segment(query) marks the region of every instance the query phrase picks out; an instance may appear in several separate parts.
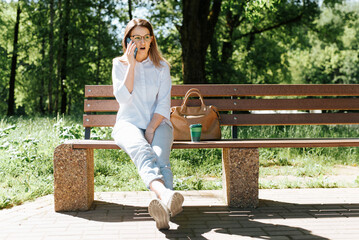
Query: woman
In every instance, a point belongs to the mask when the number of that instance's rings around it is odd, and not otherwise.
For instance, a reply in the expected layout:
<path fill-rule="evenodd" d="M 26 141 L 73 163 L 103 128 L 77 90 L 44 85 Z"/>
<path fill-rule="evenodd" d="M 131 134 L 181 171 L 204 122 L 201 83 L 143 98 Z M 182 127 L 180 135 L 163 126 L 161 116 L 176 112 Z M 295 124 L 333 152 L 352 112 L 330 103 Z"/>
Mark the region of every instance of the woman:
<path fill-rule="evenodd" d="M 158 49 L 152 26 L 148 21 L 141 19 L 133 19 L 127 25 L 122 43 L 124 50 L 124 55 L 113 60 L 112 78 L 114 95 L 120 106 L 112 136 L 118 146 L 128 154 L 136 166 L 141 177 L 148 188 L 155 193 L 158 199 L 153 199 L 148 206 L 149 213 L 155 220 L 158 229 L 168 229 L 170 215 L 173 217 L 182 211 L 183 197 L 180 193 L 173 191 L 173 176 L 169 160 L 170 152 L 173 140 L 173 130 L 170 120 L 171 82 L 169 63 L 162 57 Z M 128 37 L 131 41 L 127 44 Z"/>

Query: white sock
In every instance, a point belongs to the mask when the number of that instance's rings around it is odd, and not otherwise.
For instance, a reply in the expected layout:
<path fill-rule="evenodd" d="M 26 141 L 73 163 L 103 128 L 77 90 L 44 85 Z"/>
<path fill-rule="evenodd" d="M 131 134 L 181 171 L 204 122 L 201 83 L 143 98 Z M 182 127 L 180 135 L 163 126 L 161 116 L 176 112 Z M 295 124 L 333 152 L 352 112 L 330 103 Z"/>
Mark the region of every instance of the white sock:
<path fill-rule="evenodd" d="M 172 190 L 168 189 L 164 190 L 166 191 L 161 192 L 161 196 L 160 194 L 162 202 L 167 205 L 174 192 Z"/>
<path fill-rule="evenodd" d="M 157 194 L 160 195 L 155 197 L 160 198 L 161 198 L 161 196 L 165 193 L 167 189 L 161 181 L 158 181 L 154 180 L 153 182 L 152 180 L 150 187 L 152 191 L 156 192 L 156 196 Z"/>

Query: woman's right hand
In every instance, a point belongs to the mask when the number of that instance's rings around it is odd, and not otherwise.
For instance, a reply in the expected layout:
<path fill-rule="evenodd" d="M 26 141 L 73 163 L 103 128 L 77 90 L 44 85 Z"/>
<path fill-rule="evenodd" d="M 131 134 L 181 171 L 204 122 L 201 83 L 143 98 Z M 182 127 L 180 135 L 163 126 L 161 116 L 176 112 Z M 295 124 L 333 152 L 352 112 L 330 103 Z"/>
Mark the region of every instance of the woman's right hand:
<path fill-rule="evenodd" d="M 136 60 L 134 56 L 134 52 L 136 48 L 136 44 L 131 40 L 131 42 L 127 45 L 126 54 L 128 61 L 130 65 L 134 65 L 136 64 Z"/>

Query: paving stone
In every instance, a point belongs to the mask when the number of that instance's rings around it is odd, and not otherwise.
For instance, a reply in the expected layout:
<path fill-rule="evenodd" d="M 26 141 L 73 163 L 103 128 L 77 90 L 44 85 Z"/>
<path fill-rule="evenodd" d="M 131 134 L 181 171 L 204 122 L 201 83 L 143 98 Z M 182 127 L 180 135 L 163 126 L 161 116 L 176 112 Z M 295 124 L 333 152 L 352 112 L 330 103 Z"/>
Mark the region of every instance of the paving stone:
<path fill-rule="evenodd" d="M 21 239 L 32 240 L 41 240 L 46 238 L 43 236 L 28 236 L 16 235 L 12 235 L 14 236 L 9 236 L 5 239 L 8 240 L 17 240 Z"/>
<path fill-rule="evenodd" d="M 302 231 L 294 229 L 290 230 L 286 229 L 288 230 L 279 230 L 269 231 L 265 231 L 269 234 L 267 235 L 274 236 L 287 236 L 300 235 L 304 235 L 304 233 Z"/>
<path fill-rule="evenodd" d="M 95 193 L 96 200 L 90 211 L 82 212 L 68 212 L 58 213 L 54 212 L 53 196 L 49 195 L 13 208 L 0 211 L 0 240 L 17 239 L 35 240 L 59 239 L 63 240 L 72 239 L 102 239 L 106 240 L 119 239 L 215 239 L 272 239 L 359 239 L 359 189 L 266 189 L 258 191 L 260 199 L 258 208 L 231 208 L 225 205 L 222 199 L 222 191 L 180 191 L 185 195 L 184 211 L 176 217 L 171 219 L 169 231 L 157 231 L 155 221 L 148 215 L 147 204 L 154 195 L 148 191 L 140 192 L 125 192 Z"/>
<path fill-rule="evenodd" d="M 254 214 L 252 217 L 251 215 L 251 219 L 266 219 L 281 218 L 284 216 L 280 216 L 283 214 L 277 213 L 259 213 L 258 214 Z"/>
<path fill-rule="evenodd" d="M 119 238 L 119 236 L 117 235 L 112 236 L 96 235 L 86 235 L 82 236 L 81 240 L 100 240 L 98 239 L 105 240 L 118 240 Z"/>
<path fill-rule="evenodd" d="M 306 235 L 297 235 L 295 236 L 291 236 L 291 239 L 296 240 L 310 240 L 314 239 L 312 240 L 319 239 L 317 240 L 321 239 L 324 240 L 322 239 L 327 239 L 320 236 Z"/>
<path fill-rule="evenodd" d="M 272 236 L 269 238 L 267 239 L 274 240 L 288 240 L 293 239 L 287 236 Z M 266 236 L 264 236 L 260 239 L 266 239 Z"/>
<path fill-rule="evenodd" d="M 252 227 L 254 228 L 230 228 L 228 232 L 232 234 L 242 235 L 251 236 L 255 236 L 266 235 L 266 233 L 262 230 L 264 229 L 257 227 L 259 228 Z M 256 235 L 253 235 L 254 234 Z"/>

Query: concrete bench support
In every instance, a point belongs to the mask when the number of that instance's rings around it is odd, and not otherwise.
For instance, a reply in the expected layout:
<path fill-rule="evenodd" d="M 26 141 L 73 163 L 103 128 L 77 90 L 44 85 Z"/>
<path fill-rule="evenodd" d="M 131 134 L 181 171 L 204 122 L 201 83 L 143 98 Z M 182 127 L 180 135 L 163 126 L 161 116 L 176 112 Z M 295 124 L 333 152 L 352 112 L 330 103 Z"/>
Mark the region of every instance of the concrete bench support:
<path fill-rule="evenodd" d="M 90 209 L 94 199 L 94 166 L 93 149 L 73 149 L 71 144 L 61 144 L 54 150 L 54 189 L 55 211 L 59 212 L 62 211 L 85 211 Z"/>
<path fill-rule="evenodd" d="M 223 189 L 226 201 L 228 206 L 235 207 L 258 207 L 258 189 L 259 167 L 259 153 L 257 148 L 224 148 L 222 151 L 223 177 Z"/>

